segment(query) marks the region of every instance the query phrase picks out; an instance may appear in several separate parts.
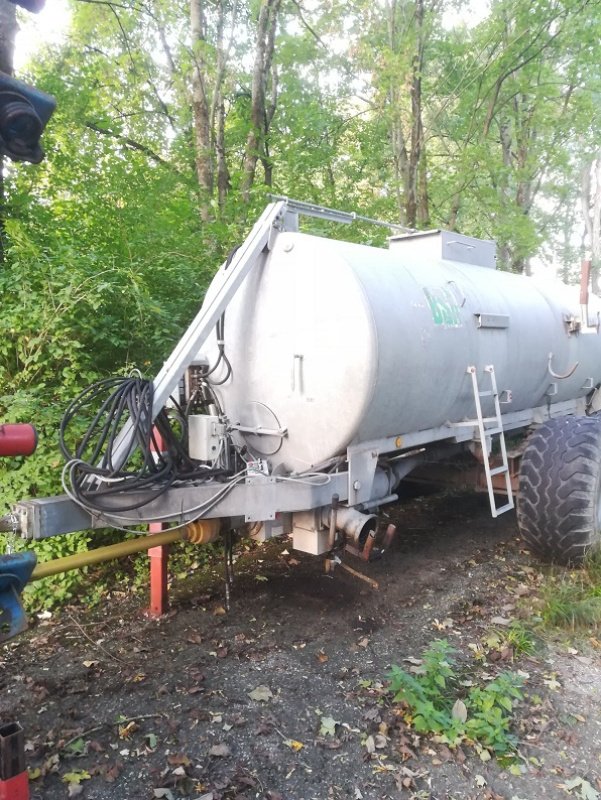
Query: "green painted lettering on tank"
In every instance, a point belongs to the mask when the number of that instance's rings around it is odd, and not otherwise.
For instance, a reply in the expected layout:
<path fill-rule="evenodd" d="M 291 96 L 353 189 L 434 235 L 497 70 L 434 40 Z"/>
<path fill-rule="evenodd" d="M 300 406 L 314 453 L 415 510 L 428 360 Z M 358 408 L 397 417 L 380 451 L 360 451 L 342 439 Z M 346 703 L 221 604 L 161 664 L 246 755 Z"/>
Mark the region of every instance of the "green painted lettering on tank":
<path fill-rule="evenodd" d="M 434 324 L 438 326 L 453 327 L 461 327 L 462 325 L 460 310 L 451 292 L 445 287 L 424 287 L 423 290 L 431 312 Z"/>

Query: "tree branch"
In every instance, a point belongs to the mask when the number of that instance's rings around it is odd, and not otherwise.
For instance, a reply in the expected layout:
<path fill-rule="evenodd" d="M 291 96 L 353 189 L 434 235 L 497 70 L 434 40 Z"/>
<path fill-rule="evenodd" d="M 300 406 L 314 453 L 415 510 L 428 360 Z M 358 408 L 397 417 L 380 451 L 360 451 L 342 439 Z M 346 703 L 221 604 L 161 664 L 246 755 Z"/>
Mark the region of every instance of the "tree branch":
<path fill-rule="evenodd" d="M 307 30 L 322 47 L 327 50 L 327 46 L 325 43 L 313 28 L 307 21 L 303 15 L 303 10 L 298 0 L 292 0 L 298 11 L 300 20 L 303 25 Z"/>
<path fill-rule="evenodd" d="M 168 167 L 177 174 L 183 177 L 175 167 L 168 161 L 161 156 L 148 146 L 121 134 L 106 128 L 101 127 L 92 122 L 86 122 L 85 127 L 97 133 L 108 136 L 120 142 L 130 149 L 142 152 L 154 161 Z"/>

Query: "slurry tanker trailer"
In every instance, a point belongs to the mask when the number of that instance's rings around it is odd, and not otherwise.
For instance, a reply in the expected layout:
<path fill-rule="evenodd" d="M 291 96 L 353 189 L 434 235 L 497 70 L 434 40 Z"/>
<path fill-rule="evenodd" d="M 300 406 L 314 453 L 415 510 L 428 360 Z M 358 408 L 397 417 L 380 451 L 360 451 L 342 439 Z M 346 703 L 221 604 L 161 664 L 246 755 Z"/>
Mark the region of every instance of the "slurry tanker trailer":
<path fill-rule="evenodd" d="M 127 531 L 162 522 L 164 541 L 182 537 L 201 544 L 243 532 L 259 540 L 290 533 L 294 549 L 328 557 L 347 550 L 365 558 L 374 556 L 378 508 L 397 499 L 399 483 L 409 476 L 453 485 L 472 483 L 488 492 L 493 517 L 513 508 L 516 491 L 518 526 L 530 549 L 557 562 L 577 562 L 601 542 L 601 352 L 600 319 L 589 311 L 586 275 L 579 307 L 571 307 L 566 290 L 542 288 L 529 278 L 496 269 L 495 244 L 445 231 L 401 232 L 395 226 L 386 249 L 301 233 L 299 215 L 347 223 L 359 217 L 279 197 L 267 207 L 247 238 L 215 275 L 200 311 L 153 382 L 137 376 L 109 379 L 86 389 L 68 408 L 60 431 L 65 495 L 20 502 L 3 523 L 27 541 L 106 526 Z"/>

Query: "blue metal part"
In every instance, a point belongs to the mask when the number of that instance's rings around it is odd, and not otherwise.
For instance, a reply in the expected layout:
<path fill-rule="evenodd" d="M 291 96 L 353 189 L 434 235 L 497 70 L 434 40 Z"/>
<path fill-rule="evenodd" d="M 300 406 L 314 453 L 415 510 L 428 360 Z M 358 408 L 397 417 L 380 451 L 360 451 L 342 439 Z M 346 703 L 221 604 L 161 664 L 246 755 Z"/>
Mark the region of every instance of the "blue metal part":
<path fill-rule="evenodd" d="M 37 561 L 35 553 L 28 551 L 7 555 L 0 556 L 0 642 L 6 641 L 24 630 L 27 626 L 27 619 L 19 595 L 30 578 Z"/>

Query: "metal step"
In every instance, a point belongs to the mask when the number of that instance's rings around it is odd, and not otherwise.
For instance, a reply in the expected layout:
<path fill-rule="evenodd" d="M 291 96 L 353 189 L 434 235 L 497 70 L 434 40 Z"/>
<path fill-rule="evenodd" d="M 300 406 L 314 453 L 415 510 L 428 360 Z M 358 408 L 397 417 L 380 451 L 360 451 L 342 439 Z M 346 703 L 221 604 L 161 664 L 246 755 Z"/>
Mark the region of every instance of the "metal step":
<path fill-rule="evenodd" d="M 506 504 L 495 509 L 492 516 L 498 516 L 515 508 L 514 504 L 512 499 L 512 501 Z"/>
<path fill-rule="evenodd" d="M 504 473 L 508 473 L 508 468 L 503 465 L 499 466 L 490 470 L 490 475 L 493 476 Z"/>
<path fill-rule="evenodd" d="M 487 435 L 499 435 L 503 434 L 503 430 L 502 426 L 496 426 L 498 427 L 490 428 L 484 428 L 484 433 Z"/>

